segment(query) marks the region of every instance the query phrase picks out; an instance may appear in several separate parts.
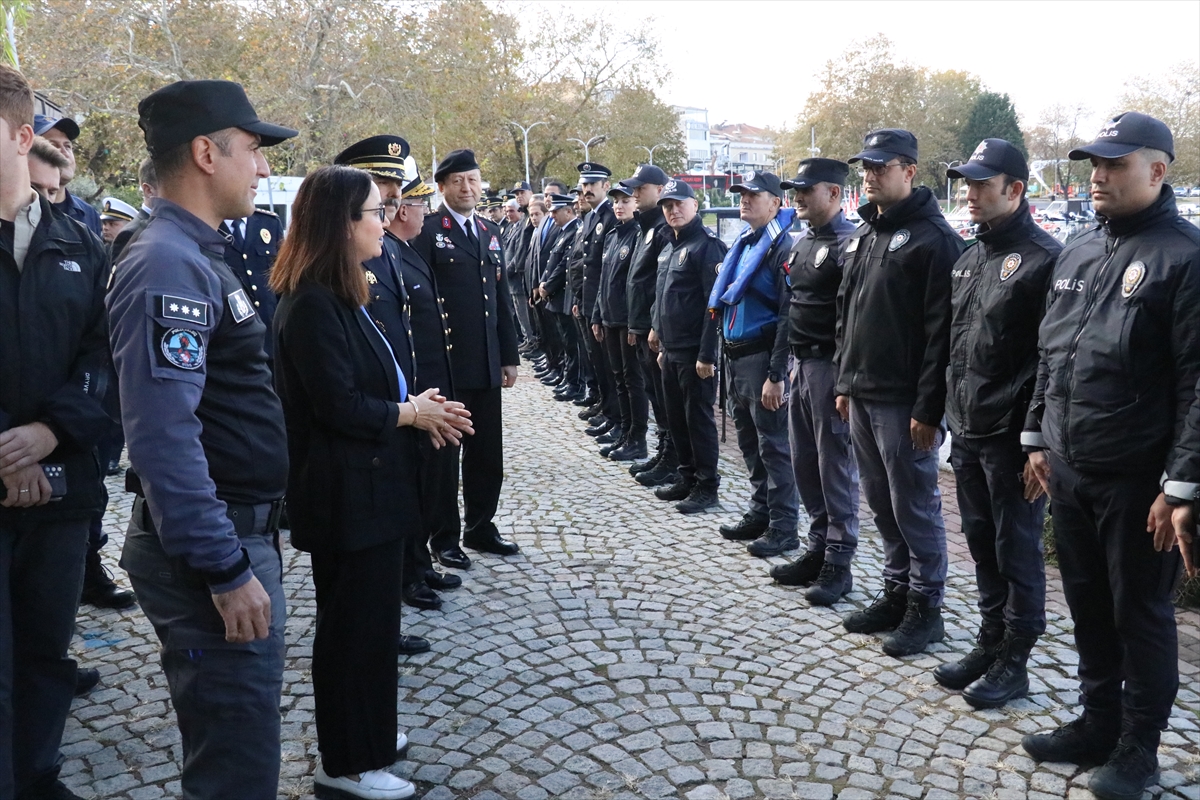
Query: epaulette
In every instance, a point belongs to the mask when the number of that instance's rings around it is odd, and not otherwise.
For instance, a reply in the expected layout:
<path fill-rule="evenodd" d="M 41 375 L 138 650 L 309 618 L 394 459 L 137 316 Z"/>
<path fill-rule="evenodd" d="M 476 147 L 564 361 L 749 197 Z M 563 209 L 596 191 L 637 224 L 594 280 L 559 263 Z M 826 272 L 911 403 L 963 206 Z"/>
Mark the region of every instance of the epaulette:
<path fill-rule="evenodd" d="M 256 207 L 253 213 L 267 215 L 273 217 L 278 218 L 278 214 L 270 210 Z"/>

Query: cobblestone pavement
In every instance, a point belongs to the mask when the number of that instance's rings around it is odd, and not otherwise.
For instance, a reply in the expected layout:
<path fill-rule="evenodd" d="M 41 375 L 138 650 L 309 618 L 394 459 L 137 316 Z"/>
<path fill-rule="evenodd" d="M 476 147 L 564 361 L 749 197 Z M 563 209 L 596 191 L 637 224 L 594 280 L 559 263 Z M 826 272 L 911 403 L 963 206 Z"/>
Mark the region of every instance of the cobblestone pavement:
<path fill-rule="evenodd" d="M 850 601 L 833 610 L 808 607 L 796 590 L 774 586 L 765 576 L 766 563 L 716 535 L 716 525 L 739 516 L 747 490 L 744 469 L 728 446 L 722 454 L 722 512 L 684 518 L 631 480 L 622 466 L 599 459 L 570 406 L 553 402 L 541 386 L 525 378 L 506 394 L 507 482 L 497 522 L 523 549 L 517 558 L 476 557 L 462 588 L 445 594 L 442 612 L 405 611 L 406 630 L 432 639 L 433 652 L 401 661 L 399 719 L 412 747 L 394 771 L 415 781 L 423 798 L 618 800 L 622 798 L 800 798 L 852 800 L 875 798 L 1089 798 L 1087 774 L 1069 765 L 1033 763 L 1018 745 L 1023 734 L 1052 728 L 1077 714 L 1076 657 L 1064 606 L 1051 601 L 1048 633 L 1033 653 L 1031 696 L 1000 710 L 979 712 L 933 682 L 930 669 L 969 650 L 975 627 L 972 568 L 952 548 L 946 642 L 902 661 L 883 655 L 876 637 L 845 633 L 839 617 L 880 591 L 881 548 L 872 524 L 866 523 Z M 73 707 L 65 738 L 64 780 L 83 797 L 143 799 L 179 796 L 179 740 L 152 630 L 140 612 L 99 612 L 85 605 L 74 650 L 82 665 L 99 667 L 103 684 Z M 317 751 L 309 669 L 315 610 L 307 556 L 285 547 L 285 584 L 289 600 L 281 797 L 310 798 Z M 1145 796 L 1200 800 L 1200 688 L 1196 664 L 1181 663 L 1183 685 L 1160 753 L 1162 784 Z M 114 480 L 106 527 L 112 539 L 104 554 L 113 563 L 120 549 L 131 502 Z M 957 530 L 952 498 L 946 497 L 948 528 Z"/>

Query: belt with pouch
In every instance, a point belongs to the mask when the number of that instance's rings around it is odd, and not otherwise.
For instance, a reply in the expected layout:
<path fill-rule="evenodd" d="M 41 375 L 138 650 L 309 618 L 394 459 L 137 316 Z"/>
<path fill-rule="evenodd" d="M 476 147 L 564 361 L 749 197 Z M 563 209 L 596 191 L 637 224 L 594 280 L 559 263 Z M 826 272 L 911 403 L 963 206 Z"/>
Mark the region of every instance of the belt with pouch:
<path fill-rule="evenodd" d="M 232 523 L 238 537 L 257 536 L 272 536 L 280 531 L 280 523 L 284 509 L 284 500 L 280 499 L 270 503 L 258 504 L 226 504 L 226 515 Z M 133 521 L 143 530 L 150 533 L 157 533 L 152 517 L 144 496 L 136 495 L 132 510 Z"/>
<path fill-rule="evenodd" d="M 724 341 L 723 348 L 726 357 L 733 360 L 769 351 L 774 347 L 775 334 L 773 330 L 770 336 L 761 336 L 755 339 L 743 341 Z"/>
<path fill-rule="evenodd" d="M 834 354 L 834 347 L 818 345 L 792 345 L 790 349 L 793 355 L 797 358 L 810 358 L 831 359 Z"/>

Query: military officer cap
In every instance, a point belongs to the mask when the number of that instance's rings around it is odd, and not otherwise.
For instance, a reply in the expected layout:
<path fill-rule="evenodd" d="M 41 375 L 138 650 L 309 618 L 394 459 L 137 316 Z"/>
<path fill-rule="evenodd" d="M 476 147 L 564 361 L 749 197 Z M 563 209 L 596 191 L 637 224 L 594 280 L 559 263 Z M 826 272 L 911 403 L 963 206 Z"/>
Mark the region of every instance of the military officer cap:
<path fill-rule="evenodd" d="M 139 126 L 143 131 L 148 149 L 152 157 L 157 157 L 200 136 L 235 127 L 259 136 L 261 146 L 272 146 L 298 135 L 296 130 L 260 121 L 241 84 L 222 80 L 185 80 L 172 83 L 148 95 L 138 104 Z"/>
<path fill-rule="evenodd" d="M 665 186 L 658 203 L 660 205 L 669 200 L 674 200 L 678 201 L 696 197 L 694 191 L 690 185 L 684 181 L 676 179 L 671 179 Z"/>
<path fill-rule="evenodd" d="M 512 192 L 527 191 L 533 192 L 529 183 L 525 181 L 517 181 L 512 188 Z"/>
<path fill-rule="evenodd" d="M 36 114 L 34 120 L 34 133 L 40 136 L 51 130 L 56 128 L 65 134 L 73 142 L 80 134 L 80 128 L 74 120 L 68 117 L 56 118 Z"/>
<path fill-rule="evenodd" d="M 101 220 L 130 221 L 134 220 L 137 215 L 137 210 L 129 204 L 115 197 L 107 197 L 103 200 L 100 216 Z"/>
<path fill-rule="evenodd" d="M 426 183 L 421 176 L 414 157 L 409 154 L 404 161 L 404 170 L 407 180 L 402 191 L 402 199 L 427 197 L 435 191 Z"/>
<path fill-rule="evenodd" d="M 1025 158 L 1016 147 L 1005 140 L 997 138 L 988 138 L 981 142 L 966 162 L 947 171 L 948 178 L 981 181 L 1000 175 L 1005 175 L 1028 183 L 1029 171 Z"/>
<path fill-rule="evenodd" d="M 623 184 L 623 182 L 618 182 L 617 184 L 613 184 L 607 193 L 610 196 L 622 196 L 631 197 L 633 194 L 633 189 Z"/>
<path fill-rule="evenodd" d="M 750 171 L 744 175 L 742 181 L 729 186 L 729 192 L 740 194 L 744 192 L 757 193 L 765 192 L 782 199 L 785 195 L 779 178 L 772 173 L 764 171 Z"/>
<path fill-rule="evenodd" d="M 1108 121 L 1091 144 L 1071 150 L 1068 154 L 1070 160 L 1083 160 L 1092 157 L 1115 159 L 1144 148 L 1159 150 L 1167 153 L 1172 162 L 1175 158 L 1173 136 L 1168 126 L 1160 120 L 1145 114 L 1131 111 L 1119 114 Z"/>
<path fill-rule="evenodd" d="M 580 175 L 580 182 L 585 184 L 609 179 L 612 174 L 611 170 L 601 164 L 594 162 L 585 162 L 578 165 L 577 169 Z"/>
<path fill-rule="evenodd" d="M 665 172 L 660 168 L 651 164 L 640 164 L 631 177 L 620 181 L 621 185 L 631 188 L 635 188 L 643 185 L 650 184 L 663 186 L 667 183 L 669 179 Z"/>
<path fill-rule="evenodd" d="M 410 149 L 409 143 L 401 137 L 392 135 L 377 135 L 359 141 L 344 150 L 335 157 L 334 163 L 361 169 L 376 177 L 397 181 L 402 184 L 406 181 L 405 160 L 409 155 Z"/>
<path fill-rule="evenodd" d="M 576 198 L 570 195 L 557 194 L 553 193 L 546 196 L 549 202 L 551 211 L 571 207 L 575 204 Z"/>
<path fill-rule="evenodd" d="M 849 164 L 835 159 L 823 158 L 809 158 L 800 161 L 797 171 L 796 177 L 789 181 L 782 181 L 780 185 L 782 189 L 802 189 L 811 187 L 819 183 L 828 183 L 840 186 L 845 186 L 849 172 Z"/>
<path fill-rule="evenodd" d="M 439 183 L 452 174 L 466 172 L 480 169 L 473 151 L 469 149 L 461 149 L 450 152 L 440 163 L 434 173 L 434 180 Z"/>
<path fill-rule="evenodd" d="M 577 197 L 581 193 L 581 189 L 577 186 L 573 187 L 569 190 L 569 194 L 574 197 Z"/>
<path fill-rule="evenodd" d="M 515 199 L 515 194 L 509 190 L 505 190 L 500 196 L 503 201 L 507 202 L 507 201 Z"/>
<path fill-rule="evenodd" d="M 859 161 L 881 164 L 885 164 L 895 157 L 907 158 L 915 162 L 918 158 L 918 142 L 916 136 L 907 130 L 899 129 L 880 129 L 868 133 L 864 138 L 863 151 L 847 160 L 852 164 Z"/>

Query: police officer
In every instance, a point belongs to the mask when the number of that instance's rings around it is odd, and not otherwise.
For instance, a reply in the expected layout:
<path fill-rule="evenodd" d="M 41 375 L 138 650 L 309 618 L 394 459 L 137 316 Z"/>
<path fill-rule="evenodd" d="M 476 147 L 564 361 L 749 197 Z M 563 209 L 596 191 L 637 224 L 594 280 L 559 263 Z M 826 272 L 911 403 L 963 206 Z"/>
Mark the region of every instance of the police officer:
<path fill-rule="evenodd" d="M 146 157 L 139 167 L 139 179 L 142 196 L 142 203 L 133 221 L 120 230 L 114 239 L 111 250 L 111 261 L 115 266 L 129 242 L 144 229 L 149 220 L 153 198 L 157 196 L 157 178 L 155 173 L 152 159 Z"/>
<path fill-rule="evenodd" d="M 1166 502 L 1172 507 L 1172 531 L 1175 541 L 1165 534 L 1156 537 L 1155 550 L 1169 550 L 1178 545 L 1186 575 L 1191 579 L 1200 574 L 1200 540 L 1196 528 L 1196 504 L 1200 499 L 1200 381 L 1196 388 L 1196 396 L 1189 411 L 1177 448 L 1177 455 L 1169 465 L 1163 489 Z"/>
<path fill-rule="evenodd" d="M 501 225 L 505 258 L 517 327 L 521 342 L 519 349 L 521 354 L 533 357 L 539 353 L 538 338 L 529 303 L 529 288 L 526 282 L 525 263 L 530 240 L 530 225 L 515 197 L 504 202 L 505 219 Z"/>
<path fill-rule="evenodd" d="M 189 798 L 276 798 L 280 759 L 280 697 L 283 669 L 285 611 L 277 527 L 288 471 L 285 428 L 264 345 L 267 329 L 239 278 L 224 260 L 226 241 L 218 230 L 222 221 L 251 215 L 256 182 L 269 174 L 260 146 L 271 146 L 296 135 L 296 131 L 260 121 L 240 85 L 224 80 L 177 81 L 147 96 L 138 106 L 140 123 L 162 190 L 144 233 L 127 248 L 108 295 L 112 350 L 121 386 L 122 414 L 131 465 L 126 486 L 136 493 L 121 563 L 163 645 L 162 660 L 183 739 L 182 793 Z"/>
<path fill-rule="evenodd" d="M 787 346 L 785 263 L 791 249 L 790 229 L 796 211 L 782 206 L 785 191 L 774 173 L 751 171 L 729 189 L 740 196 L 740 218 L 750 226 L 732 245 L 708 299 L 709 308 L 719 317 L 727 370 L 728 410 L 734 421 L 739 446 L 749 474 L 752 490 L 748 509 L 740 524 L 741 531 L 758 528 L 760 535 L 746 546 L 749 554 L 760 557 L 776 556 L 798 547 L 798 497 L 788 441 L 786 394 Z"/>
<path fill-rule="evenodd" d="M 126 225 L 134 220 L 137 214 L 136 209 L 118 198 L 112 197 L 105 197 L 102 202 L 102 208 L 100 214 L 102 229 L 102 240 L 108 245 L 112 245 L 118 232 Z"/>
<path fill-rule="evenodd" d="M 785 266 L 789 291 L 787 339 L 794 360 L 789 408 L 789 433 L 796 484 L 810 520 L 806 553 L 798 560 L 771 568 L 770 575 L 778 584 L 809 587 L 804 595 L 811 605 L 830 606 L 847 594 L 853 586 L 850 566 L 857 548 L 859 491 L 857 470 L 847 424 L 836 412 L 834 390 L 837 374 L 834 360 L 837 294 L 842 280 L 845 242 L 856 227 L 846 219 L 841 209 L 849 165 L 827 157 L 801 160 L 795 178 L 780 185 L 792 190 L 796 217 L 809 223 L 802 235 L 797 236 Z"/>
<path fill-rule="evenodd" d="M 80 134 L 80 128 L 70 117 L 54 118 L 39 115 L 35 115 L 34 132 L 50 142 L 67 159 L 68 165 L 61 170 L 59 193 L 55 202 L 56 209 L 81 223 L 99 238 L 103 233 L 99 213 L 87 202 L 71 194 L 67 186 L 74 179 L 77 167 L 74 152 L 74 142 Z"/>
<path fill-rule="evenodd" d="M 655 494 L 659 499 L 676 502 L 676 510 L 686 514 L 699 513 L 717 507 L 718 473 L 718 442 L 713 408 L 716 397 L 715 365 L 717 356 L 718 327 L 707 307 L 717 272 L 727 251 L 723 243 L 705 227 L 699 217 L 695 193 L 687 183 L 673 179 L 665 185 L 660 201 L 666 221 L 673 234 L 672 242 L 660 252 L 650 344 L 657 352 L 663 379 L 665 408 L 679 457 L 679 476 L 675 483 L 657 488 Z"/>
<path fill-rule="evenodd" d="M 651 487 L 673 483 L 677 477 L 678 457 L 672 442 L 662 394 L 662 377 L 655 352 L 651 351 L 648 340 L 657 281 L 658 256 L 663 248 L 669 245 L 673 235 L 658 204 L 664 187 L 669 180 L 661 168 L 647 163 L 637 167 L 632 177 L 621 182 L 632 189 L 638 206 L 640 232 L 632 255 L 627 284 L 628 312 L 628 337 L 637 349 L 639 361 L 642 367 L 648 402 L 653 412 L 658 442 L 655 454 L 650 460 L 631 465 L 630 472 L 640 484 Z"/>
<path fill-rule="evenodd" d="M 615 217 L 607 194 L 610 187 L 611 170 L 599 163 L 585 162 L 578 165 L 581 201 L 587 206 L 571 256 L 569 285 L 572 297 L 572 316 L 578 328 L 588 366 L 592 390 L 589 395 L 576 401 L 577 405 L 592 409 L 592 414 L 601 413 L 614 422 L 613 430 L 597 437 L 597 443 L 617 442 L 623 434 L 618 424 L 620 414 L 617 402 L 615 387 L 604 350 L 591 331 L 590 318 L 599 289 L 605 233 L 615 227 Z"/>
<path fill-rule="evenodd" d="M 100 241 L 31 188 L 27 159 L 34 139 L 33 91 L 18 70 L 0 63 L 0 479 L 3 483 L 0 511 L 0 619 L 4 652 L 0 663 L 0 798 L 77 798 L 57 780 L 63 759 L 59 749 L 79 672 L 68 654 L 84 572 L 89 517 L 104 510 L 106 500 L 93 448 L 110 421 L 105 411 L 105 390 L 112 387 L 103 302 L 107 279 L 106 258 Z"/>
<path fill-rule="evenodd" d="M 247 297 L 266 326 L 270 330 L 278 297 L 267 286 L 270 269 L 274 262 L 283 238 L 283 227 L 277 215 L 273 211 L 257 208 L 245 217 L 224 220 L 220 229 L 228 244 L 225 253 L 225 259 L 234 273 L 238 276 Z M 266 336 L 266 348 L 269 360 L 273 353 L 272 336 Z"/>
<path fill-rule="evenodd" d="M 1045 578 L 1042 551 L 1044 496 L 1019 442 L 1032 392 L 1037 363 L 1037 325 L 1042 318 L 1049 278 L 1062 245 L 1033 221 L 1024 193 L 1029 170 L 1021 151 L 1003 139 L 984 139 L 965 164 L 948 171 L 947 176 L 968 181 L 967 205 L 976 228 L 976 242 L 964 252 L 952 270 L 952 317 L 946 417 L 952 435 L 951 458 L 963 528 L 976 568 L 981 624 L 973 651 L 963 660 L 936 668 L 934 676 L 943 687 L 964 690 L 963 696 L 974 708 L 996 707 L 1028 691 L 1026 663 L 1033 645 L 1045 629 Z"/>
<path fill-rule="evenodd" d="M 1083 715 L 1051 734 L 1026 736 L 1021 745 L 1038 761 L 1105 762 L 1088 781 L 1091 792 L 1101 798 L 1135 797 L 1158 780 L 1157 748 L 1178 688 L 1178 651 L 1171 592 L 1181 557 L 1171 549 L 1156 550 L 1171 534 L 1171 509 L 1158 483 L 1182 455 L 1178 444 L 1200 371 L 1200 231 L 1179 216 L 1172 190 L 1163 180 L 1174 155 L 1173 137 L 1164 122 L 1136 111 L 1109 120 L 1092 144 L 1068 152 L 1072 160 L 1091 159 L 1091 195 L 1101 224 L 1066 246 L 1054 267 L 1049 303 L 1039 330 L 1040 360 L 1037 381 L 1022 443 L 1034 449 L 1028 458 L 1053 503 L 1054 530 L 1064 591 L 1075 625 Z"/>
<path fill-rule="evenodd" d="M 462 443 L 462 489 L 465 511 L 462 544 L 469 548 L 502 556 L 518 553 L 518 546 L 501 538 L 493 522 L 503 481 L 502 389 L 515 385 L 519 360 L 512 308 L 498 226 L 473 212 L 480 195 L 480 169 L 472 150 L 454 150 L 439 164 L 434 176 L 444 200 L 441 210 L 425 218 L 422 232 L 410 244 L 434 271 L 448 317 L 455 400 L 462 402 L 471 413 L 475 433 Z M 434 554 L 443 565 L 465 570 L 470 562 L 458 544 L 456 531 L 453 542 Z"/>
<path fill-rule="evenodd" d="M 929 188 L 912 189 L 918 154 L 917 138 L 903 129 L 881 129 L 867 134 L 863 151 L 849 160 L 863 162 L 863 181 L 868 204 L 858 210 L 864 221 L 846 243 L 846 268 L 838 294 L 837 407 L 840 417 L 849 421 L 863 488 L 885 544 L 884 593 L 870 606 L 843 619 L 849 632 L 888 632 L 883 639 L 883 652 L 893 656 L 913 654 L 945 636 L 941 613 L 947 565 L 945 536 L 938 485 L 938 449 L 941 444 L 950 315 L 950 270 L 964 246 L 959 236 L 950 228 Z"/>
<path fill-rule="evenodd" d="M 637 359 L 636 347 L 628 341 L 626 321 L 628 316 L 627 285 L 628 269 L 640 230 L 636 220 L 636 202 L 632 189 L 620 183 L 609 190 L 608 195 L 613 202 L 616 225 L 605 234 L 601 273 L 596 301 L 591 313 L 592 332 L 605 349 L 615 389 L 620 417 L 620 427 L 625 433 L 621 439 L 601 449 L 601 454 L 615 461 L 627 461 L 644 458 L 647 454 L 646 437 L 648 426 L 648 408 L 641 369 Z"/>
<path fill-rule="evenodd" d="M 568 263 L 580 229 L 574 198 L 564 194 L 547 195 L 550 205 L 549 217 L 555 229 L 553 242 L 548 239 L 549 251 L 538 293 L 544 299 L 545 307 L 557 329 L 563 350 L 561 381 L 553 396 L 558 400 L 573 400 L 585 397 L 586 363 L 578 330 L 571 315 L 568 281 Z"/>
<path fill-rule="evenodd" d="M 566 186 L 555 183 L 547 185 L 547 193 L 540 202 L 540 206 L 530 205 L 530 219 L 534 224 L 529 233 L 529 242 L 525 264 L 526 283 L 529 288 L 529 300 L 539 336 L 539 342 L 542 352 L 540 357 L 534 357 L 534 374 L 544 385 L 555 386 L 563 380 L 564 345 L 552 313 L 547 310 L 546 301 L 542 294 L 541 287 L 550 253 L 561 230 L 555 223 L 550 213 L 550 198 L 553 193 L 565 194 Z"/>

